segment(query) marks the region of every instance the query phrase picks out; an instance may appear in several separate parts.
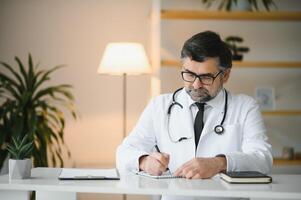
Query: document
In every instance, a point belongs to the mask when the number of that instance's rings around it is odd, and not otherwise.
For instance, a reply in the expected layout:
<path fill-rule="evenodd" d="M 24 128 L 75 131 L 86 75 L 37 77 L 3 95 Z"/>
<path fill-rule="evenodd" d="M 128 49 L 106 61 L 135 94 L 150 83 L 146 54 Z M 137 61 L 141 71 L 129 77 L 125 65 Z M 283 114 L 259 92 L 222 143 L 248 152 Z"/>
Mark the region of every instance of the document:
<path fill-rule="evenodd" d="M 183 178 L 180 176 L 175 176 L 170 173 L 170 171 L 167 171 L 165 172 L 161 175 L 151 175 L 144 171 L 134 171 L 134 173 L 138 175 L 147 177 L 151 178 L 160 179 L 166 179 L 179 178 Z"/>
<path fill-rule="evenodd" d="M 117 170 L 118 169 L 112 168 L 114 169 L 89 169 L 69 168 L 63 168 L 58 178 L 58 179 L 63 180 L 120 180 L 119 174 Z"/>

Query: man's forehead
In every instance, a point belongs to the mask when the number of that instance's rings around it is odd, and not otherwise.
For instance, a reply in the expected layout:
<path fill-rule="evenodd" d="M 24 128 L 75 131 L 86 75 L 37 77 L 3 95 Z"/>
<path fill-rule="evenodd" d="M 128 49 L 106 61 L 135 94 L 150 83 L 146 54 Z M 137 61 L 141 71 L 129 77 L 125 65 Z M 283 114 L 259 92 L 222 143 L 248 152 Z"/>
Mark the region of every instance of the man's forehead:
<path fill-rule="evenodd" d="M 191 58 L 186 58 L 182 59 L 182 65 L 183 69 L 184 69 L 197 73 L 201 73 L 199 72 L 205 73 L 203 72 L 208 73 L 212 72 L 214 73 L 218 71 L 219 71 L 219 59 L 217 58 L 207 58 L 202 62 L 195 61 L 190 59 Z"/>

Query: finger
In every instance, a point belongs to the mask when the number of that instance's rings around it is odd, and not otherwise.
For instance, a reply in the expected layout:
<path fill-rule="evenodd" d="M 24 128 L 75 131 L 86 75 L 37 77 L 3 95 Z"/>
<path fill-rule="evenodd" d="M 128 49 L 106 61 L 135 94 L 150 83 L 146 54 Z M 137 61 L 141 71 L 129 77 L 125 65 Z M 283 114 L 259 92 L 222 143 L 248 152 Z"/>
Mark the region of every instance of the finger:
<path fill-rule="evenodd" d="M 182 169 L 188 167 L 192 166 L 194 163 L 194 159 L 192 159 L 186 162 L 182 165 Z"/>
<path fill-rule="evenodd" d="M 165 170 L 166 172 L 166 166 L 162 165 L 162 163 L 155 158 L 153 158 L 154 164 L 154 166 L 155 170 L 156 170 L 160 173 L 164 172 Z"/>
<path fill-rule="evenodd" d="M 175 176 L 181 176 L 182 174 L 182 168 L 184 166 L 179 167 L 173 174 Z"/>
<path fill-rule="evenodd" d="M 151 156 L 160 162 L 165 168 L 165 170 L 168 166 L 169 162 L 169 155 L 168 157 L 161 153 L 155 152 L 151 154 Z"/>
<path fill-rule="evenodd" d="M 187 167 L 182 165 L 182 166 L 175 171 L 174 175 L 176 176 L 180 176 L 185 177 L 186 172 L 185 174 L 186 170 L 187 172 Z"/>
<path fill-rule="evenodd" d="M 166 169 L 167 167 L 163 165 L 159 162 L 157 160 L 158 164 L 158 165 L 157 169 L 160 171 L 160 175 L 161 174 L 166 171 Z"/>
<path fill-rule="evenodd" d="M 153 155 L 154 155 L 154 157 L 164 165 L 168 165 L 169 161 L 169 154 L 155 152 Z"/>
<path fill-rule="evenodd" d="M 195 175 L 193 170 L 191 170 L 189 171 L 184 174 L 185 178 L 190 179 Z"/>
<path fill-rule="evenodd" d="M 185 177 L 189 179 L 193 179 L 194 177 L 198 177 L 197 174 L 198 176 L 199 172 L 197 168 L 189 168 L 191 169 L 187 169 L 185 176 Z"/>
<path fill-rule="evenodd" d="M 165 153 L 162 153 L 162 155 L 166 158 L 167 164 L 168 166 L 170 159 L 170 155 Z"/>
<path fill-rule="evenodd" d="M 181 166 L 174 172 L 175 176 L 182 176 L 183 175 L 182 171 L 184 170 L 182 169 L 186 169 L 185 168 L 190 166 L 190 162 L 192 161 L 189 161 L 185 163 Z"/>
<path fill-rule="evenodd" d="M 194 164 L 196 159 L 194 158 L 190 160 L 183 164 L 184 167 L 188 167 L 193 165 Z"/>
<path fill-rule="evenodd" d="M 169 154 L 165 153 L 161 153 L 165 158 L 169 160 L 170 156 Z"/>
<path fill-rule="evenodd" d="M 198 173 L 195 174 L 195 175 L 190 178 L 192 179 L 201 179 L 201 175 Z"/>
<path fill-rule="evenodd" d="M 147 171 L 149 174 L 154 175 L 161 175 L 165 170 L 164 166 L 162 166 L 162 165 L 159 161 L 154 158 L 152 158 L 152 159 L 148 166 Z"/>
<path fill-rule="evenodd" d="M 157 175 L 157 176 L 162 174 L 163 173 L 162 170 L 161 170 L 158 168 L 154 168 L 150 169 L 150 172 L 147 172 L 152 175 Z"/>

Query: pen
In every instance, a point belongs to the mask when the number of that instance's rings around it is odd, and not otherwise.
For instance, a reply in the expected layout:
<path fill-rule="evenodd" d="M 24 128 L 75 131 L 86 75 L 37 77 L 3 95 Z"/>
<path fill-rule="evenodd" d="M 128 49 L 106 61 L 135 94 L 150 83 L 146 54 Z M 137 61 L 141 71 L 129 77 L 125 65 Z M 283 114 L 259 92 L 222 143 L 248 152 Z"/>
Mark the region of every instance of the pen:
<path fill-rule="evenodd" d="M 155 148 L 158 153 L 162 153 L 161 152 L 157 145 L 155 145 Z M 166 170 L 170 172 L 169 168 L 167 166 Z"/>

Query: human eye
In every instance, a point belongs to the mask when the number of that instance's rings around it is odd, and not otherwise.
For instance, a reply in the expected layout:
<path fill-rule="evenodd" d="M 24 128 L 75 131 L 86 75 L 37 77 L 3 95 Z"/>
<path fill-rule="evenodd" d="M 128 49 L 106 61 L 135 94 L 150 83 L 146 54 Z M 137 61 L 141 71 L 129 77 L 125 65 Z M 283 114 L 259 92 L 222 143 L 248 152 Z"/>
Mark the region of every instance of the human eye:
<path fill-rule="evenodd" d="M 200 77 L 203 84 L 211 84 L 213 80 L 213 77 L 206 75 L 204 76 L 202 76 Z"/>
<path fill-rule="evenodd" d="M 185 74 L 187 77 L 194 78 L 195 76 L 193 73 L 189 72 L 185 72 Z"/>
<path fill-rule="evenodd" d="M 209 75 L 205 75 L 200 77 L 202 78 L 200 79 L 206 80 L 210 80 L 214 77 Z"/>
<path fill-rule="evenodd" d="M 192 82 L 195 80 L 195 75 L 192 73 L 187 71 L 183 71 L 185 72 L 182 72 L 182 76 L 185 81 Z"/>

